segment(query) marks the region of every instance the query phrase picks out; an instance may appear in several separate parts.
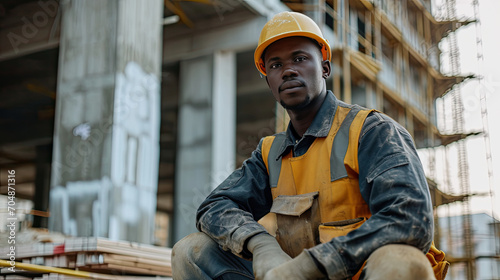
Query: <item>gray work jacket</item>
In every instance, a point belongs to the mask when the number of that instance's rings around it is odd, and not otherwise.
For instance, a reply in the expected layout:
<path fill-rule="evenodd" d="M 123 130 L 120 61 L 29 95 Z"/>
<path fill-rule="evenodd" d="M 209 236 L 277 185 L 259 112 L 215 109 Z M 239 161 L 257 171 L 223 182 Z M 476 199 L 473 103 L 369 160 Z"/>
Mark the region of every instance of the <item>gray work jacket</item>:
<path fill-rule="evenodd" d="M 351 277 L 359 270 L 364 262 L 375 249 L 388 244 L 404 244 L 413 245 L 425 253 L 429 250 L 433 237 L 433 214 L 430 196 L 424 172 L 411 135 L 400 125 L 382 113 L 374 112 L 368 116 L 363 126 L 358 144 L 359 184 L 361 195 L 368 205 L 372 214 L 360 230 L 353 231 L 349 235 L 336 238 L 307 250 L 323 272 L 327 272 L 329 279 L 343 279 Z M 223 248 L 245 258 L 251 258 L 251 254 L 246 248 L 246 243 L 250 237 L 266 231 L 257 221 L 269 212 L 273 201 L 270 190 L 268 173 L 261 154 L 262 139 L 258 146 L 247 160 L 210 194 L 199 207 L 196 218 L 197 228 L 210 236 Z M 282 154 L 292 151 L 294 156 L 304 155 L 316 138 L 327 136 L 339 101 L 335 97 L 332 92 L 328 91 L 326 98 L 311 125 L 301 139 L 296 139 L 290 123 L 286 133 L 285 147 Z"/>

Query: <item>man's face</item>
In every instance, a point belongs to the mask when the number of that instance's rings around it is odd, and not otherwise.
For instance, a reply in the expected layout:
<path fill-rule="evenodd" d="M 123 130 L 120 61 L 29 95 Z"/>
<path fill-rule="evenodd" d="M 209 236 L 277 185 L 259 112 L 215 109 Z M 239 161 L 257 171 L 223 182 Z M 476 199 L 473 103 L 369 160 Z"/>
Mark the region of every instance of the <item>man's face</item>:
<path fill-rule="evenodd" d="M 330 63 L 327 61 L 322 61 L 322 55 L 318 45 L 309 39 L 304 37 L 289 37 L 277 41 L 270 45 L 265 51 L 264 60 L 267 77 L 267 82 L 275 98 L 285 109 L 298 110 L 305 108 L 310 104 L 310 102 L 326 90 L 324 79 L 330 74 Z"/>

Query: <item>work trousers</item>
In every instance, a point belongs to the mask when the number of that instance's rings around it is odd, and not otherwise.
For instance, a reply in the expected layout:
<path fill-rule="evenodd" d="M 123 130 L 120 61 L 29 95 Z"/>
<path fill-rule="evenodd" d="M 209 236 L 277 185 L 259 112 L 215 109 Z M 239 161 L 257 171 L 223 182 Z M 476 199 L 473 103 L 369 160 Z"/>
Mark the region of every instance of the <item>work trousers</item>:
<path fill-rule="evenodd" d="M 174 280 L 212 279 L 221 280 L 243 280 L 254 279 L 252 266 L 252 262 L 243 259 L 227 251 L 222 250 L 215 241 L 203 233 L 194 233 L 184 238 L 175 244 L 172 254 L 172 267 Z M 428 280 L 435 279 L 431 266 L 424 254 L 414 247 L 407 245 L 400 245 L 392 244 L 381 247 L 371 254 L 366 263 L 361 279 L 366 280 L 390 280 L 394 279 L 419 280 Z"/>

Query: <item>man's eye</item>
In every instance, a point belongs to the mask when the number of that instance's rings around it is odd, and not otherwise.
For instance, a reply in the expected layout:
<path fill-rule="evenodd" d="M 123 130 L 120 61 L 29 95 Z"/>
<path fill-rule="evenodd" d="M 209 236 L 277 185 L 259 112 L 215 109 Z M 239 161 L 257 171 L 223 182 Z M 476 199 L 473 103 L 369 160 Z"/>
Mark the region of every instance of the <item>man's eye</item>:
<path fill-rule="evenodd" d="M 306 57 L 302 56 L 298 56 L 300 57 L 296 57 L 295 60 L 296 61 L 298 62 L 306 60 Z"/>
<path fill-rule="evenodd" d="M 271 69 L 275 69 L 281 66 L 281 64 L 279 63 L 275 63 L 270 66 Z"/>

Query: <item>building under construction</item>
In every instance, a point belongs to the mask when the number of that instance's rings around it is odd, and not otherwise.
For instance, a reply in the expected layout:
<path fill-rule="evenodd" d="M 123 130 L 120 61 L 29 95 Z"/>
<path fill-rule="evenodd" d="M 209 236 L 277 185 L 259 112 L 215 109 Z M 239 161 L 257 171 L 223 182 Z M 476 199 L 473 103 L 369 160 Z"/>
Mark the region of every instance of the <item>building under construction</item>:
<path fill-rule="evenodd" d="M 5 0 L 0 3 L 0 127 L 2 134 L 0 141 L 1 193 L 7 194 L 7 169 L 16 171 L 16 199 L 26 201 L 26 214 L 33 227 L 46 227 L 53 231 L 75 236 L 92 236 L 170 246 L 185 235 L 195 231 L 195 213 L 198 206 L 209 192 L 248 157 L 261 137 L 286 129 L 286 113 L 276 104 L 265 82 L 254 67 L 253 54 L 262 26 L 276 13 L 290 9 L 307 14 L 317 22 L 332 47 L 333 74 L 327 81 L 328 86 L 341 100 L 382 111 L 406 127 L 414 138 L 417 148 L 431 150 L 438 146 L 459 145 L 460 193 L 447 194 L 434 178 L 435 169 L 430 158 L 429 184 L 435 207 L 457 202 L 463 205 L 463 256 L 448 255 L 452 263 L 465 263 L 467 279 L 476 279 L 474 249 L 468 205 L 469 193 L 465 146 L 460 142 L 468 136 L 463 130 L 459 84 L 473 76 L 459 76 L 458 53 L 455 31 L 466 24 L 475 24 L 473 19 L 458 19 L 454 10 L 455 0 L 443 1 L 439 16 L 430 0 L 293 0 L 281 1 L 259 0 L 163 0 L 109 0 L 103 1 L 57 0 Z M 452 133 L 443 134 L 438 128 L 439 113 L 436 109 L 436 99 L 452 98 L 454 120 Z M 443 73 L 442 52 L 448 53 L 452 70 Z M 440 50 L 439 43 L 449 39 L 449 50 Z M 435 242 L 447 239 L 437 229 Z"/>

